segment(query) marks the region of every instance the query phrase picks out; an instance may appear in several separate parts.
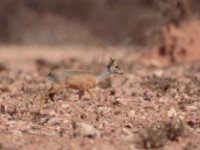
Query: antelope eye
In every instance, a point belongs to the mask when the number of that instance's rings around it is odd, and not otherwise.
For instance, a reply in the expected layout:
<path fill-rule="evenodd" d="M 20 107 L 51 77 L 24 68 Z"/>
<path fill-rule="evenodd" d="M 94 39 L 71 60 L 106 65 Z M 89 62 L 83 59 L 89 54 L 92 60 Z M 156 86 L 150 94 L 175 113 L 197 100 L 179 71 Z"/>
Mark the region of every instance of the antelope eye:
<path fill-rule="evenodd" d="M 118 69 L 120 67 L 116 66 L 114 67 Z"/>

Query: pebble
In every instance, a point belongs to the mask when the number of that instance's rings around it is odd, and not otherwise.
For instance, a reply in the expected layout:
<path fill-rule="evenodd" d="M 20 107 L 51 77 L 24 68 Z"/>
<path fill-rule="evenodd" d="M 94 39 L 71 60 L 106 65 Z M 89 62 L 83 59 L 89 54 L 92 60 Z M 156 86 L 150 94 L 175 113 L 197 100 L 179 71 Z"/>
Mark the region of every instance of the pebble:
<path fill-rule="evenodd" d="M 94 138 L 99 138 L 100 136 L 100 132 L 91 125 L 83 123 L 81 123 L 80 130 L 80 134 L 83 136 Z"/>
<path fill-rule="evenodd" d="M 6 111 L 8 114 L 13 115 L 17 113 L 17 111 L 16 106 L 12 105 L 8 105 L 6 109 Z"/>
<path fill-rule="evenodd" d="M 126 128 L 132 128 L 134 126 L 130 123 L 128 123 L 123 126 Z"/>
<path fill-rule="evenodd" d="M 10 121 L 9 121 L 5 124 L 10 127 L 14 127 L 17 122 L 12 120 Z"/>
<path fill-rule="evenodd" d="M 56 114 L 57 113 L 53 110 L 49 112 L 50 117 L 51 116 L 55 116 Z"/>
<path fill-rule="evenodd" d="M 40 123 L 44 124 L 44 123 L 48 122 L 49 118 L 45 117 L 46 118 L 41 118 L 40 121 Z"/>
<path fill-rule="evenodd" d="M 113 105 L 126 105 L 127 104 L 124 98 L 118 97 L 116 97 L 113 102 Z"/>
<path fill-rule="evenodd" d="M 163 74 L 163 70 L 156 70 L 155 72 L 154 70 L 154 75 L 159 76 L 157 77 L 161 77 Z"/>
<path fill-rule="evenodd" d="M 164 103 L 168 101 L 169 100 L 165 97 L 161 97 L 161 99 L 160 97 L 158 101 L 161 103 Z"/>
<path fill-rule="evenodd" d="M 131 136 L 133 135 L 131 131 L 130 131 L 126 128 L 122 128 L 122 132 L 124 135 Z"/>
<path fill-rule="evenodd" d="M 99 124 L 98 128 L 100 129 L 104 129 L 111 125 L 108 121 L 103 121 L 103 122 Z"/>
<path fill-rule="evenodd" d="M 20 130 L 16 129 L 17 130 L 13 130 L 12 133 L 16 136 L 22 136 L 22 132 Z"/>
<path fill-rule="evenodd" d="M 176 117 L 177 116 L 177 112 L 176 111 L 173 107 L 169 109 L 167 113 L 167 115 L 169 118 Z"/>
<path fill-rule="evenodd" d="M 135 116 L 135 111 L 131 110 L 133 111 L 129 111 L 127 115 L 131 118 L 134 118 Z"/>
<path fill-rule="evenodd" d="M 62 104 L 61 107 L 65 109 L 70 108 L 69 104 Z"/>
<path fill-rule="evenodd" d="M 106 111 L 108 108 L 107 106 L 98 106 L 98 110 L 102 112 Z"/>
<path fill-rule="evenodd" d="M 195 111 L 199 109 L 195 106 L 189 105 L 190 106 L 185 106 L 185 109 L 188 111 Z"/>
<path fill-rule="evenodd" d="M 59 125 L 61 120 L 59 118 L 55 117 L 52 118 L 47 122 L 51 125 Z"/>
<path fill-rule="evenodd" d="M 86 119 L 87 117 L 88 116 L 84 113 L 80 115 L 81 119 Z"/>
<path fill-rule="evenodd" d="M 5 114 L 5 106 L 4 105 L 0 105 L 0 112 L 1 114 Z"/>

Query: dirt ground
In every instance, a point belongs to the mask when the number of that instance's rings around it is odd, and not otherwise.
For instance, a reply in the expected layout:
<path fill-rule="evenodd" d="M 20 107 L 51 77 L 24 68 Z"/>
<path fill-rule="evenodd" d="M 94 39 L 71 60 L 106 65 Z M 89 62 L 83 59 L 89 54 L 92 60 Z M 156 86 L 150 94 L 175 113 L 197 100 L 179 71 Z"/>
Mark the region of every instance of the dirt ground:
<path fill-rule="evenodd" d="M 42 46 L 1 46 L 0 49 L 0 138 L 0 149 L 4 150 L 41 149 L 55 150 L 76 149 L 108 150 L 125 149 L 138 149 L 159 148 L 167 150 L 173 149 L 182 150 L 200 149 L 200 101 L 199 97 L 200 89 L 200 64 L 178 64 L 163 68 L 141 65 L 138 60 L 141 56 L 141 52 L 129 47 L 107 47 L 105 50 L 100 47 L 88 46 L 71 46 L 56 46 L 52 47 Z M 51 87 L 46 78 L 49 71 L 56 68 L 67 68 L 87 70 L 93 72 L 100 72 L 104 64 L 106 64 L 110 56 L 115 57 L 118 63 L 125 71 L 125 75 L 112 75 L 104 82 L 99 85 L 94 91 L 98 98 L 98 110 L 96 113 L 94 103 L 87 94 L 80 101 L 76 91 L 63 89 L 55 95 L 55 102 L 49 101 L 43 104 L 42 111 L 38 111 L 41 100 L 41 96 L 34 97 L 40 92 Z"/>

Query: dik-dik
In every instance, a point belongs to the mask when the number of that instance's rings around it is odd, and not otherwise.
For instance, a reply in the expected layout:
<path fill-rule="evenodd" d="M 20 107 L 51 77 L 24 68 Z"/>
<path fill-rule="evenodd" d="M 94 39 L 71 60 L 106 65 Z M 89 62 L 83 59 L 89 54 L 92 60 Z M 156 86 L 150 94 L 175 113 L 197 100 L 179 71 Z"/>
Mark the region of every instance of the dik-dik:
<path fill-rule="evenodd" d="M 110 60 L 106 67 L 105 68 L 100 74 L 96 75 L 92 73 L 85 71 L 81 70 L 61 69 L 52 70 L 48 75 L 48 79 L 51 83 L 51 88 L 43 93 L 45 93 L 53 102 L 53 97 L 56 92 L 62 88 L 73 89 L 78 90 L 79 95 L 79 99 L 81 99 L 85 91 L 87 92 L 92 100 L 96 101 L 97 97 L 93 94 L 92 89 L 96 87 L 98 84 L 100 82 L 107 78 L 110 74 L 123 74 L 124 72 L 119 66 L 115 65 L 115 60 L 111 58 L 110 59 Z"/>

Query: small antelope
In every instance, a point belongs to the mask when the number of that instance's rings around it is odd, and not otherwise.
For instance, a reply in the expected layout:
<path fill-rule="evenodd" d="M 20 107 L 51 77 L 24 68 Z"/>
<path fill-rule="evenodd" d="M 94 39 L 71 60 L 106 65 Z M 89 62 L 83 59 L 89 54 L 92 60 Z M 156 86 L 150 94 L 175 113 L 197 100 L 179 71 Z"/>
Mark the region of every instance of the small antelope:
<path fill-rule="evenodd" d="M 96 87 L 98 84 L 100 82 L 110 75 L 111 74 L 122 74 L 125 72 L 116 65 L 115 64 L 115 60 L 111 58 L 108 64 L 102 72 L 98 75 L 93 74 L 85 71 L 80 70 L 62 69 L 57 69 L 50 72 L 47 77 L 51 84 L 52 85 L 50 89 L 44 92 L 46 96 L 47 94 L 52 101 L 53 101 L 53 97 L 55 93 L 56 92 L 62 88 L 69 88 L 74 89 L 79 91 L 79 99 L 81 99 L 85 91 L 88 93 L 92 100 L 96 101 L 96 96 L 93 94 L 92 89 Z"/>

